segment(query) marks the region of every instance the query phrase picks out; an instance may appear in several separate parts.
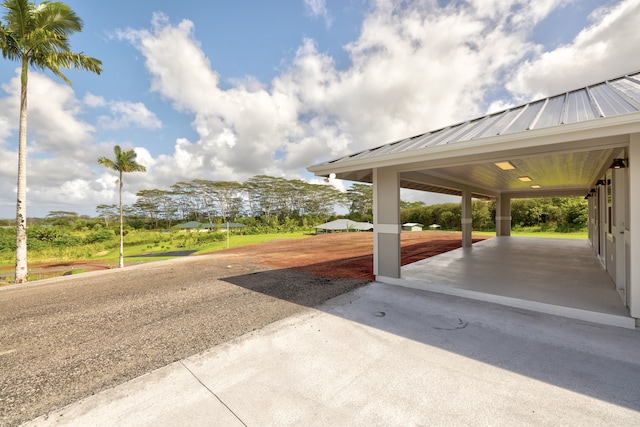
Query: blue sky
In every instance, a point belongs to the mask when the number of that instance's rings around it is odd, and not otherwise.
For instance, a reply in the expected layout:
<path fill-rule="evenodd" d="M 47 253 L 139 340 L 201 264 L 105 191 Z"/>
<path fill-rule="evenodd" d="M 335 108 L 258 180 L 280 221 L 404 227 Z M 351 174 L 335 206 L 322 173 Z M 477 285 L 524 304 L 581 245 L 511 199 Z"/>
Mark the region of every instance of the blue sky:
<path fill-rule="evenodd" d="M 111 156 L 115 144 L 134 149 L 149 172 L 125 176 L 125 203 L 132 204 L 139 189 L 168 189 L 174 182 L 199 179 L 243 181 L 257 173 L 320 182 L 306 172 L 306 166 L 546 96 L 570 90 L 640 69 L 640 0 L 547 0 L 393 1 L 389 0 L 165 1 L 111 0 L 107 2 L 66 1 L 84 21 L 84 31 L 71 38 L 72 49 L 103 60 L 103 73 L 99 76 L 85 72 L 67 71 L 74 85 L 68 86 L 48 73 L 30 71 L 29 114 L 28 216 L 45 216 L 49 211 L 66 210 L 94 216 L 97 204 L 118 203 L 115 175 L 95 164 L 98 156 Z M 13 218 L 15 210 L 18 109 L 18 63 L 0 60 L 0 218 Z M 429 203 L 445 200 L 436 196 L 405 193 L 403 199 L 421 198 Z M 335 180 L 332 184 L 341 189 L 350 184 Z"/>

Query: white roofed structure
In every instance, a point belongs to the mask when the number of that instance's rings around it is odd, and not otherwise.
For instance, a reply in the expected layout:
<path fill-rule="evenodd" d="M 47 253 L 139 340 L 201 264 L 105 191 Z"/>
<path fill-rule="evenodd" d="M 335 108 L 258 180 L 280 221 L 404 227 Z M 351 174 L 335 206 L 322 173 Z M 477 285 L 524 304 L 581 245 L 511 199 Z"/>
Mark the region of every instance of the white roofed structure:
<path fill-rule="evenodd" d="M 339 219 L 315 226 L 314 228 L 329 231 L 369 231 L 373 229 L 373 224 L 366 222 L 358 222 L 347 219 Z"/>
<path fill-rule="evenodd" d="M 640 263 L 630 261 L 640 259 L 640 71 L 588 86 L 534 101 L 526 104 L 392 142 L 315 165 L 307 168 L 316 175 L 373 184 L 374 202 L 374 271 L 377 280 L 391 282 L 401 279 L 400 256 L 400 188 L 462 196 L 462 247 L 471 248 L 471 198 L 496 200 L 496 236 L 510 236 L 511 222 L 510 200 L 514 198 L 584 196 L 589 200 L 589 242 L 633 318 L 640 319 Z"/>

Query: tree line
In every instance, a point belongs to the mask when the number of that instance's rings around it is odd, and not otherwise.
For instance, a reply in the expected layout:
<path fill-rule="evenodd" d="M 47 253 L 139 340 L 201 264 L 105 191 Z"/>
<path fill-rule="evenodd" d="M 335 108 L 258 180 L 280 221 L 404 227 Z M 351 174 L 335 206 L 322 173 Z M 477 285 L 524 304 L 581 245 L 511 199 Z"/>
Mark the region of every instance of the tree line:
<path fill-rule="evenodd" d="M 136 192 L 137 201 L 132 205 L 123 207 L 124 215 L 129 223 L 137 228 L 170 228 L 176 224 L 191 221 L 206 223 L 217 223 L 241 221 L 247 225 L 277 226 L 286 223 L 290 223 L 300 226 L 312 225 L 326 221 L 336 216 L 335 209 L 340 206 L 348 208 L 350 216 L 358 220 L 372 220 L 372 190 L 370 185 L 362 184 L 355 184 L 344 193 L 331 185 L 313 184 L 301 180 L 259 175 L 253 177 L 242 183 L 231 181 L 214 181 L 199 179 L 186 182 L 177 182 L 168 189 L 147 189 Z M 116 220 L 119 206 L 111 204 L 101 204 L 95 209 L 107 227 Z"/>
<path fill-rule="evenodd" d="M 176 183 L 166 190 L 155 189 L 138 191 L 135 204 L 123 207 L 125 227 L 136 229 L 168 229 L 180 223 L 194 221 L 209 223 L 240 222 L 258 231 L 284 227 L 289 228 L 310 227 L 337 218 L 335 211 L 336 206 L 343 206 L 347 212 L 341 216 L 357 221 L 373 221 L 373 199 L 372 186 L 367 184 L 354 184 L 344 193 L 332 186 L 260 175 L 252 178 L 243 183 L 200 180 Z M 568 198 L 515 199 L 511 201 L 512 227 L 539 227 L 543 229 L 560 231 L 581 230 L 587 228 L 588 214 L 587 203 L 582 197 Z M 119 205 L 103 205 L 97 207 L 98 216 L 93 217 L 65 211 L 52 211 L 44 219 L 29 218 L 30 226 L 51 226 L 82 230 L 93 230 L 103 228 L 118 228 Z M 416 222 L 425 225 L 438 224 L 444 229 L 461 230 L 461 203 L 444 203 L 426 206 L 424 202 L 401 201 L 401 223 Z M 495 230 L 496 202 L 472 200 L 472 225 L 474 230 Z M 13 226 L 13 220 L 0 220 L 0 225 Z"/>
<path fill-rule="evenodd" d="M 588 206 L 583 197 L 556 198 L 512 199 L 511 206 L 512 228 L 538 227 L 544 230 L 563 232 L 583 230 L 587 228 L 588 222 Z M 424 225 L 437 224 L 446 229 L 460 230 L 462 214 L 460 203 L 447 203 L 427 206 L 419 202 L 411 204 L 405 202 L 401 211 L 401 223 L 416 222 Z M 496 203 L 491 201 L 472 200 L 472 229 L 477 230 L 489 231 L 495 229 Z"/>

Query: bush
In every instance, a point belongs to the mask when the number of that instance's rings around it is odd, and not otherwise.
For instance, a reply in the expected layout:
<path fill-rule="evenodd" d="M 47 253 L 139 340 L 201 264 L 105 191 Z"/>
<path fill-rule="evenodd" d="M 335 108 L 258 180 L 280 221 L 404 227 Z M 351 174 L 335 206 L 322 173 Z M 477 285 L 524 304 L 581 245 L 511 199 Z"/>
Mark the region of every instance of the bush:
<path fill-rule="evenodd" d="M 102 242 L 114 239 L 115 237 L 114 233 L 107 229 L 103 229 L 99 231 L 92 233 L 88 235 L 84 238 L 84 243 L 90 244 L 95 243 Z"/>
<path fill-rule="evenodd" d="M 207 233 L 198 233 L 196 240 L 197 240 L 197 243 L 208 243 L 222 241 L 226 240 L 226 233 L 209 232 Z"/>
<path fill-rule="evenodd" d="M 83 243 L 83 239 L 81 237 L 69 235 L 63 235 L 53 240 L 52 245 L 55 247 L 71 247 L 80 245 Z"/>
<path fill-rule="evenodd" d="M 16 247 L 15 243 L 15 237 L 11 238 L 2 236 L 0 236 L 0 252 L 5 251 L 15 251 Z"/>
<path fill-rule="evenodd" d="M 27 227 L 27 240 L 36 240 L 50 243 L 64 234 L 59 228 L 48 226 L 36 226 L 32 227 Z"/>

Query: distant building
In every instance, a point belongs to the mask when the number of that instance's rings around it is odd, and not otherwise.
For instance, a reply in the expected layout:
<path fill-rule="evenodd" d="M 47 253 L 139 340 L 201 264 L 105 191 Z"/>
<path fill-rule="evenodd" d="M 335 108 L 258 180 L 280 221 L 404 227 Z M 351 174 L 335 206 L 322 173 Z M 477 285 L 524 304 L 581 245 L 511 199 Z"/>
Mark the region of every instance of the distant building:
<path fill-rule="evenodd" d="M 402 224 L 402 230 L 405 231 L 422 231 L 423 229 L 423 224 L 417 223 L 404 223 L 406 224 Z"/>
<path fill-rule="evenodd" d="M 232 222 L 227 223 L 227 222 L 219 224 L 215 223 L 201 223 L 197 221 L 192 221 L 176 225 L 179 228 L 186 231 L 190 231 L 194 230 L 202 232 L 207 231 L 211 231 L 226 232 L 227 230 L 232 231 L 237 231 L 245 227 L 245 225 L 240 223 Z"/>
<path fill-rule="evenodd" d="M 364 231 L 369 231 L 373 230 L 373 224 L 366 222 L 358 222 L 347 219 L 339 219 L 333 221 L 315 226 L 316 234 L 329 233 L 339 231 L 337 232 Z"/>

